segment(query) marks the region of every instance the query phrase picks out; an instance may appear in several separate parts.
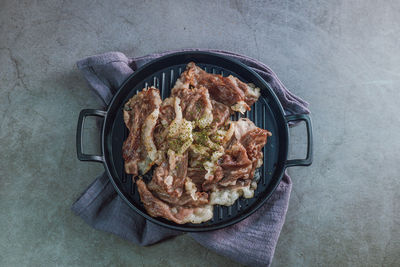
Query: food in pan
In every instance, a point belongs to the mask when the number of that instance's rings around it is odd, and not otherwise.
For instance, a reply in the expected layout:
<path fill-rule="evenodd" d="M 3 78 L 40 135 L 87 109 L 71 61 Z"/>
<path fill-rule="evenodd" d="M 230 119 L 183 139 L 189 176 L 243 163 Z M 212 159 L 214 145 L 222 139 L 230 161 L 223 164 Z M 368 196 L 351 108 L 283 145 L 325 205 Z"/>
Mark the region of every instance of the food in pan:
<path fill-rule="evenodd" d="M 244 118 L 234 121 L 229 118 L 236 112 L 242 113 L 249 111 L 260 95 L 259 89 L 252 84 L 247 84 L 232 76 L 224 77 L 220 75 L 207 73 L 191 61 L 172 89 L 170 97 L 161 100 L 159 89 L 152 87 L 146 88 L 131 98 L 124 106 L 124 121 L 130 133 L 123 145 L 123 155 L 126 173 L 132 174 L 133 178 L 140 177 L 136 182 L 141 200 L 149 215 L 167 219 L 179 224 L 190 223 L 200 223 L 210 220 L 213 215 L 213 205 L 231 206 L 241 195 L 245 198 L 252 198 L 257 185 L 254 171 L 262 165 L 263 159 L 262 149 L 271 135 L 269 131 L 256 127 L 252 121 Z M 153 168 L 151 181 L 146 183 L 142 177 Z"/>

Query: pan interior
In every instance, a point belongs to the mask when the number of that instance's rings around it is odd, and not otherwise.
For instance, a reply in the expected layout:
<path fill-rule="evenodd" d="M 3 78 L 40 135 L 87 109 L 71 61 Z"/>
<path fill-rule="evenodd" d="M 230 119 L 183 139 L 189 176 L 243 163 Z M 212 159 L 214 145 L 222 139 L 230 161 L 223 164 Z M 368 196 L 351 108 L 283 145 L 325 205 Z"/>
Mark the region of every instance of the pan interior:
<path fill-rule="evenodd" d="M 128 80 L 122 87 L 110 106 L 107 117 L 103 134 L 104 140 L 104 152 L 109 173 L 114 184 L 130 205 L 135 208 L 147 218 L 160 224 L 174 229 L 188 231 L 202 231 L 216 229 L 232 224 L 244 218 L 258 207 L 272 192 L 280 180 L 284 169 L 283 165 L 287 152 L 284 128 L 283 114 L 279 114 L 279 105 L 264 81 L 250 80 L 237 71 L 216 64 L 204 63 L 198 60 L 194 62 L 208 72 L 220 74 L 224 76 L 233 75 L 247 83 L 252 82 L 261 89 L 262 95 L 249 112 L 244 115 L 235 114 L 233 120 L 243 117 L 248 117 L 259 127 L 271 131 L 272 135 L 263 149 L 264 157 L 264 164 L 258 169 L 259 179 L 257 189 L 253 198 L 249 199 L 240 198 L 230 207 L 215 205 L 214 210 L 214 217 L 210 221 L 199 224 L 191 224 L 179 225 L 162 218 L 152 218 L 148 216 L 142 203 L 136 186 L 131 177 L 124 172 L 124 162 L 122 156 L 122 149 L 123 141 L 128 137 L 128 131 L 123 121 L 123 105 L 134 95 L 139 91 L 148 86 L 154 86 L 159 89 L 163 100 L 169 96 L 171 89 L 189 61 L 193 61 L 193 58 L 189 58 L 181 64 L 175 64 L 152 72 L 144 77 L 136 77 Z"/>

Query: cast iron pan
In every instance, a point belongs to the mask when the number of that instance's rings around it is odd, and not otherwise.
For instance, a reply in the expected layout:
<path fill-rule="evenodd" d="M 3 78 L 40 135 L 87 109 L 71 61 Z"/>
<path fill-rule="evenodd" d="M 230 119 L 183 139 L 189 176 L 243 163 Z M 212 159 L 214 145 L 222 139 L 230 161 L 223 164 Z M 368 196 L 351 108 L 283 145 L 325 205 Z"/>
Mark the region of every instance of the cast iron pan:
<path fill-rule="evenodd" d="M 310 117 L 306 115 L 291 115 L 285 116 L 283 109 L 277 97 L 267 83 L 256 73 L 245 65 L 235 60 L 209 52 L 183 52 L 161 57 L 143 66 L 125 81 L 113 98 L 106 111 L 90 109 L 85 109 L 80 112 L 77 130 L 77 155 L 79 160 L 102 162 L 114 187 L 123 200 L 134 210 L 147 219 L 157 224 L 176 230 L 191 232 L 209 231 L 219 229 L 236 223 L 246 218 L 263 205 L 271 195 L 279 183 L 287 167 L 298 166 L 309 166 L 312 162 L 312 129 Z M 254 198 L 250 199 L 239 198 L 231 207 L 219 206 L 214 206 L 214 216 L 212 220 L 199 224 L 189 224 L 180 225 L 162 218 L 154 218 L 148 215 L 140 200 L 136 185 L 132 181 L 132 176 L 124 173 L 124 162 L 122 156 L 122 145 L 128 134 L 128 131 L 123 121 L 123 106 L 137 91 L 152 85 L 159 88 L 163 99 L 170 95 L 170 91 L 176 80 L 185 69 L 186 64 L 193 61 L 207 72 L 221 74 L 225 76 L 232 74 L 247 83 L 253 83 L 261 89 L 261 96 L 249 112 L 244 115 L 251 119 L 259 127 L 269 130 L 272 134 L 263 150 L 264 154 L 264 163 L 259 170 L 260 178 Z M 89 155 L 83 153 L 82 137 L 84 120 L 88 116 L 96 116 L 105 118 L 102 125 L 101 146 L 102 155 Z M 308 142 L 306 159 L 287 160 L 289 139 L 288 125 L 289 121 L 305 121 L 306 125 Z M 236 119 L 240 116 L 235 114 Z"/>

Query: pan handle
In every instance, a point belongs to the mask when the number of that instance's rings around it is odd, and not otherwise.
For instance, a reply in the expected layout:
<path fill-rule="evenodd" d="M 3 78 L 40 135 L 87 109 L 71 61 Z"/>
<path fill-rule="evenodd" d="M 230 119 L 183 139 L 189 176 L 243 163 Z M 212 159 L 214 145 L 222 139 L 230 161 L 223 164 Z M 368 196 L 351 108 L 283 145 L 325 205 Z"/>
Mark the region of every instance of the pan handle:
<path fill-rule="evenodd" d="M 312 164 L 313 158 L 313 143 L 312 124 L 311 119 L 309 115 L 305 114 L 294 114 L 296 115 L 291 115 L 285 116 L 286 123 L 288 123 L 292 121 L 303 121 L 306 123 L 307 135 L 307 154 L 305 159 L 297 159 L 287 160 L 285 163 L 285 168 L 289 167 L 298 166 L 308 166 Z"/>
<path fill-rule="evenodd" d="M 83 153 L 83 145 L 82 141 L 83 137 L 83 127 L 85 120 L 86 117 L 90 116 L 105 117 L 106 113 L 105 111 L 93 109 L 84 109 L 80 111 L 77 128 L 76 140 L 77 154 L 78 159 L 82 161 L 88 161 L 103 162 L 104 160 L 104 156 L 102 155 L 92 155 Z"/>

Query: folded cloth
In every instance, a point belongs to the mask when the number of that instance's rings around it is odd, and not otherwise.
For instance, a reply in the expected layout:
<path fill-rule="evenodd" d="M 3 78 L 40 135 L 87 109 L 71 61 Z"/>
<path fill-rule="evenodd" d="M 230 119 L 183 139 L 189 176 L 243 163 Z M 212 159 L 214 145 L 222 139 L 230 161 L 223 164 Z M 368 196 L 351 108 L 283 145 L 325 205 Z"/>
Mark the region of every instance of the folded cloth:
<path fill-rule="evenodd" d="M 200 233 L 188 233 L 202 245 L 216 252 L 240 263 L 251 266 L 270 266 L 277 242 L 286 216 L 292 184 L 289 176 L 285 173 L 281 182 L 268 201 L 255 213 L 237 224 L 215 231 Z M 172 51 L 135 58 L 129 58 L 119 52 L 111 52 L 86 58 L 77 62 L 77 66 L 82 72 L 91 87 L 103 101 L 105 106 L 109 103 L 121 84 L 136 70 L 153 59 L 176 52 L 185 51 L 208 51 L 227 56 L 240 61 L 253 69 L 269 84 L 276 94 L 287 114 L 309 114 L 308 103 L 288 91 L 272 70 L 261 62 L 245 56 L 226 51 L 216 50 L 187 49 L 187 50 Z M 183 233 L 165 228 L 148 221 L 130 208 L 118 195 L 114 189 L 105 172 L 96 179 L 73 205 L 72 210 L 94 228 L 113 233 L 136 244 L 144 246 L 153 244 Z"/>

